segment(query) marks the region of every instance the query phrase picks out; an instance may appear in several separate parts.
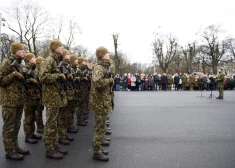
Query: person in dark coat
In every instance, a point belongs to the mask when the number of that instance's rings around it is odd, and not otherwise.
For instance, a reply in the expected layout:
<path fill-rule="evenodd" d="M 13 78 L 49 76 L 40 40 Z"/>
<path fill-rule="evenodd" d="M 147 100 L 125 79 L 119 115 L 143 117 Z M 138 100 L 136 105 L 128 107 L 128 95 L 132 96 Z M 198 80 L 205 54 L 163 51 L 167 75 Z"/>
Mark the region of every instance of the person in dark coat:
<path fill-rule="evenodd" d="M 136 73 L 136 90 L 139 91 L 139 88 L 141 83 L 141 79 L 139 73 Z"/>
<path fill-rule="evenodd" d="M 126 91 L 127 91 L 128 85 L 128 78 L 126 73 L 125 72 L 123 79 L 123 90 Z"/>
<path fill-rule="evenodd" d="M 178 75 L 178 73 L 176 73 L 174 77 L 174 80 L 175 90 L 177 90 L 178 92 L 179 88 L 179 79 L 180 79 Z"/>
<path fill-rule="evenodd" d="M 149 84 L 148 75 L 146 75 L 146 77 L 144 79 L 145 83 L 144 81 L 145 90 L 149 90 Z"/>
<path fill-rule="evenodd" d="M 154 86 L 153 89 L 157 91 L 158 84 L 159 80 L 159 77 L 156 72 L 153 77 L 154 82 Z"/>
<path fill-rule="evenodd" d="M 115 81 L 115 90 L 118 91 L 120 90 L 120 83 L 121 79 L 119 75 L 120 74 L 117 74 L 114 81 Z"/>
<path fill-rule="evenodd" d="M 168 78 L 166 73 L 164 73 L 161 78 L 162 90 L 166 91 L 166 86 L 168 82 Z"/>

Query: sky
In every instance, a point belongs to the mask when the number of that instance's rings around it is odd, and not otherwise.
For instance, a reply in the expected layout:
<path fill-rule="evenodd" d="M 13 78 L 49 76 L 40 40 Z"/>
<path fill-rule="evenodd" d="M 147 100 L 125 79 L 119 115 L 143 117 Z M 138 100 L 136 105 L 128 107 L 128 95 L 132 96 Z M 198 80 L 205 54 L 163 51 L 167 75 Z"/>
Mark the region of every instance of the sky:
<path fill-rule="evenodd" d="M 148 63 L 152 62 L 153 53 L 152 50 L 152 44 L 154 37 L 154 33 L 170 33 L 174 35 L 178 38 L 180 44 L 184 45 L 195 40 L 201 40 L 196 34 L 200 28 L 213 24 L 221 24 L 223 29 L 227 31 L 224 32 L 225 36 L 235 36 L 235 24 L 234 20 L 235 16 L 235 12 L 234 8 L 235 4 L 234 0 L 167 0 L 94 0 L 68 0 L 64 1 L 52 0 L 40 0 L 39 3 L 55 17 L 62 13 L 66 16 L 75 18 L 81 28 L 82 34 L 76 37 L 76 44 L 81 44 L 89 49 L 93 53 L 95 53 L 95 49 L 100 46 L 105 46 L 109 51 L 114 52 L 114 48 L 112 36 L 113 33 L 119 33 L 118 45 L 118 49 L 127 55 L 131 62 L 135 62 Z M 8 5 L 6 1 L 0 4 L 0 11 L 4 5 Z"/>

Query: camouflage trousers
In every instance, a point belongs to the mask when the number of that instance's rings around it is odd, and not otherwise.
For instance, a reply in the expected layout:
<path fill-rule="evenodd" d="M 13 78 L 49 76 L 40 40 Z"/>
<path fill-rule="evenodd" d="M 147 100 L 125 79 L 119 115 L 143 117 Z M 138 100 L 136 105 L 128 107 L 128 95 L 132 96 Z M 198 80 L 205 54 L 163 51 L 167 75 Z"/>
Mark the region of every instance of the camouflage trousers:
<path fill-rule="evenodd" d="M 43 114 L 44 106 L 39 106 L 36 110 L 36 121 L 37 127 L 44 127 L 43 122 Z"/>
<path fill-rule="evenodd" d="M 219 96 L 219 97 L 223 97 L 224 96 L 224 92 L 223 87 L 225 86 L 218 86 Z"/>
<path fill-rule="evenodd" d="M 66 107 L 61 107 L 61 109 L 59 111 L 57 122 L 57 126 L 58 134 L 59 138 L 65 138 L 67 130 L 68 113 L 67 109 L 68 107 L 69 106 L 64 106 Z"/>
<path fill-rule="evenodd" d="M 69 128 L 73 128 L 74 126 L 73 127 L 74 121 L 74 115 L 77 108 L 76 106 L 77 102 L 78 101 L 71 100 L 73 101 L 68 101 L 68 106 L 66 106 L 66 111 L 68 112 L 67 119 L 66 129 Z"/>
<path fill-rule="evenodd" d="M 105 114 L 95 113 L 95 121 L 94 130 L 93 145 L 93 149 L 94 153 L 100 153 L 101 151 L 101 144 L 102 140 L 105 135 L 106 129 L 106 124 L 107 114 Z"/>
<path fill-rule="evenodd" d="M 190 90 L 193 91 L 194 89 L 194 83 L 190 83 Z"/>
<path fill-rule="evenodd" d="M 39 107 L 37 106 L 24 106 L 24 115 L 25 113 L 24 117 L 25 115 L 24 122 L 24 129 L 25 137 L 32 137 L 35 131 L 35 127 L 36 113 L 36 109 Z"/>
<path fill-rule="evenodd" d="M 82 121 L 83 119 L 84 113 L 86 112 L 87 108 L 84 108 L 78 107 L 76 111 L 77 121 Z"/>
<path fill-rule="evenodd" d="M 182 89 L 185 90 L 186 90 L 186 83 L 182 83 Z"/>
<path fill-rule="evenodd" d="M 14 152 L 19 149 L 18 140 L 18 135 L 21 124 L 21 120 L 23 111 L 23 107 L 2 107 L 2 115 L 3 121 L 2 134 L 4 146 L 5 152 L 8 154 Z"/>
<path fill-rule="evenodd" d="M 167 86 L 167 90 L 171 91 L 172 87 L 172 84 L 168 84 Z"/>
<path fill-rule="evenodd" d="M 46 121 L 44 131 L 44 139 L 46 151 L 53 150 L 54 150 L 54 146 L 58 143 L 57 142 L 56 138 L 57 140 L 56 134 L 57 136 L 58 121 L 59 113 L 61 112 L 62 108 L 60 107 L 46 107 Z"/>

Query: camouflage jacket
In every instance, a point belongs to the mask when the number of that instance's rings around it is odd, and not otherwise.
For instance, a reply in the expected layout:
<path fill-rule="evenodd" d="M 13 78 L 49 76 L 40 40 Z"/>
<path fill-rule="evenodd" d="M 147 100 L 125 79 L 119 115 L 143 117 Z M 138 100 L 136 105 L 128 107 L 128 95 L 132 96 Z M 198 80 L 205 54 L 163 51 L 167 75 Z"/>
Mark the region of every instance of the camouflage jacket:
<path fill-rule="evenodd" d="M 186 83 L 187 82 L 187 78 L 184 74 L 182 77 L 182 83 Z"/>
<path fill-rule="evenodd" d="M 105 60 L 104 60 L 99 63 L 100 64 L 95 65 L 94 70 L 93 68 L 93 73 L 91 81 L 91 87 L 89 99 L 89 109 L 96 113 L 107 114 L 112 111 L 112 104 L 111 99 L 112 101 L 112 95 L 110 92 L 110 81 L 114 80 L 110 78 L 109 79 L 109 75 L 108 68 L 110 64 Z"/>
<path fill-rule="evenodd" d="M 193 83 L 195 83 L 195 77 L 194 76 L 190 76 L 190 81 L 191 85 Z"/>
<path fill-rule="evenodd" d="M 173 84 L 173 78 L 170 76 L 168 76 L 168 83 L 169 85 Z"/>
<path fill-rule="evenodd" d="M 62 107 L 67 105 L 67 98 L 64 90 L 61 90 L 61 84 L 58 80 L 58 78 L 61 73 L 58 67 L 57 67 L 60 61 L 62 61 L 63 56 L 53 53 L 52 55 L 47 57 L 41 67 L 40 78 L 40 80 L 42 84 L 42 104 L 47 107 Z"/>
<path fill-rule="evenodd" d="M 26 106 L 36 106 L 41 105 L 41 94 L 37 84 L 35 84 L 31 82 L 27 82 L 28 87 L 28 91 L 25 91 L 25 95 L 24 104 Z M 25 68 L 24 66 L 23 70 L 27 75 L 29 71 L 32 70 L 34 71 L 36 65 L 30 64 L 31 63 L 26 63 Z M 28 76 L 27 76 L 28 78 L 30 77 Z"/>
<path fill-rule="evenodd" d="M 224 86 L 224 79 L 225 75 L 221 72 L 220 72 L 217 77 L 216 79 L 217 85 L 218 87 L 223 86 Z"/>
<path fill-rule="evenodd" d="M 74 94 L 74 99 L 72 100 L 78 100 L 79 96 L 80 88 L 80 80 L 76 80 L 74 79 L 74 87 L 75 85 Z M 75 64 L 71 64 L 71 68 L 74 73 L 74 78 L 76 77 L 80 78 L 80 77 L 82 73 L 80 69 L 79 70 Z"/>
<path fill-rule="evenodd" d="M 18 60 L 17 61 L 20 67 L 19 67 L 22 71 L 21 59 L 20 57 L 13 55 L 8 59 L 4 59 L 0 66 L 0 103 L 2 106 L 11 107 L 19 107 L 23 106 L 24 94 L 24 90 L 20 82 L 20 81 L 11 73 L 17 70 L 16 69 L 10 65 L 12 64 L 14 60 Z"/>

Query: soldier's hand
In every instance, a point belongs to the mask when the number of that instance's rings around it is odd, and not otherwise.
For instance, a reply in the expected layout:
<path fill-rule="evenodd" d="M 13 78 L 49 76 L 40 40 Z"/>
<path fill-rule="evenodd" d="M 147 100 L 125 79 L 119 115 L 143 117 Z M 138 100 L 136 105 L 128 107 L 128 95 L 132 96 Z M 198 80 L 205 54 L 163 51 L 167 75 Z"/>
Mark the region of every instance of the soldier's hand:
<path fill-rule="evenodd" d="M 89 79 L 86 77 L 82 77 L 84 78 L 82 79 L 87 81 Z"/>
<path fill-rule="evenodd" d="M 68 74 L 67 78 L 68 80 L 72 80 L 73 78 L 74 77 L 70 74 Z"/>
<path fill-rule="evenodd" d="M 24 78 L 22 74 L 16 71 L 13 72 L 13 73 L 16 78 L 20 80 Z"/>
<path fill-rule="evenodd" d="M 30 78 L 26 80 L 28 83 L 32 83 L 37 84 L 37 80 L 33 79 L 34 78 Z"/>
<path fill-rule="evenodd" d="M 114 79 L 113 78 L 109 78 L 110 85 L 114 85 Z"/>
<path fill-rule="evenodd" d="M 66 78 L 64 74 L 60 74 L 58 77 L 59 80 L 66 80 Z"/>
<path fill-rule="evenodd" d="M 79 77 L 75 77 L 74 81 L 76 82 L 80 82 L 80 78 Z"/>

